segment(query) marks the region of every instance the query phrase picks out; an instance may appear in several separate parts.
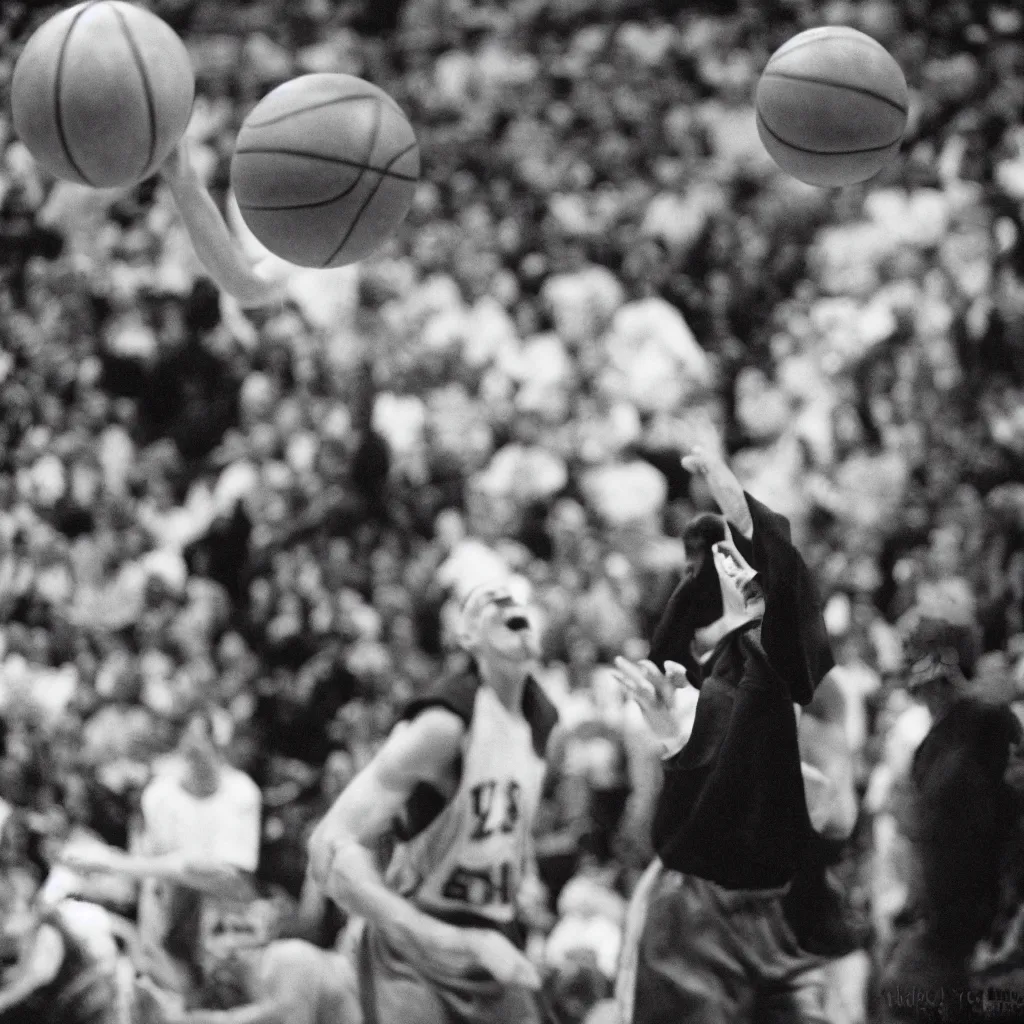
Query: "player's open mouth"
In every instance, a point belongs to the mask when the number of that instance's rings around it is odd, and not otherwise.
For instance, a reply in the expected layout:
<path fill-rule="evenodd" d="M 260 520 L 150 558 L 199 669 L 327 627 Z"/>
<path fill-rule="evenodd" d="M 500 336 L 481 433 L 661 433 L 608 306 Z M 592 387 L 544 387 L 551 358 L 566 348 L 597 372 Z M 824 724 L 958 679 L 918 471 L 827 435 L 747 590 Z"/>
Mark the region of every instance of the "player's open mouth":
<path fill-rule="evenodd" d="M 523 615 L 514 615 L 508 618 L 505 624 L 508 629 L 514 631 L 521 631 L 529 628 L 529 621 L 527 617 Z"/>

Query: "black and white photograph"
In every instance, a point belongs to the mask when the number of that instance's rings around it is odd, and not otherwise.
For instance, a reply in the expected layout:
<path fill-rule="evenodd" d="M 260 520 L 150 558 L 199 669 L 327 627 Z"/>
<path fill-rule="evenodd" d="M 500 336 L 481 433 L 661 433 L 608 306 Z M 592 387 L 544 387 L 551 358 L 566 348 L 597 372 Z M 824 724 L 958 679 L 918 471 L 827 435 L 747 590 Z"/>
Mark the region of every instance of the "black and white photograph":
<path fill-rule="evenodd" d="M 1015 0 L 1 0 L 0 5 L 0 1024 L 1013 1024 L 1024 1021 L 1024 5 Z"/>

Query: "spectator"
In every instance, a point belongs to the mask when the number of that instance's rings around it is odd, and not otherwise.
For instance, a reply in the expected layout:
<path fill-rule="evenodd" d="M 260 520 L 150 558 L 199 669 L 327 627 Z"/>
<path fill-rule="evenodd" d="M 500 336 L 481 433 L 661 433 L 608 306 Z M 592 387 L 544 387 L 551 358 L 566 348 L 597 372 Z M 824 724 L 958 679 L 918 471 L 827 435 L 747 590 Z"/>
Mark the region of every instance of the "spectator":
<path fill-rule="evenodd" d="M 923 619 L 912 635 L 908 689 L 929 708 L 934 723 L 914 755 L 900 822 L 915 854 L 911 923 L 893 951 L 881 979 L 883 1012 L 893 1021 L 915 1011 L 899 1004 L 898 989 L 948 991 L 969 986 L 969 961 L 976 944 L 990 933 L 998 907 L 1000 875 L 1018 817 L 1014 795 L 1003 779 L 1009 763 L 1010 748 L 1022 740 L 1021 724 L 1007 708 L 993 707 L 967 695 L 964 671 L 973 672 L 973 659 L 964 655 L 964 630 Z"/>
<path fill-rule="evenodd" d="M 77 850 L 64 853 L 64 862 L 78 871 L 109 871 L 140 880 L 139 927 L 151 974 L 165 987 L 193 1000 L 214 972 L 216 933 L 221 930 L 220 917 L 231 915 L 234 906 L 251 898 L 250 880 L 258 864 L 261 793 L 249 777 L 224 762 L 214 714 L 204 710 L 191 714 L 185 722 L 175 759 L 161 769 L 142 795 L 142 831 L 136 852 Z"/>

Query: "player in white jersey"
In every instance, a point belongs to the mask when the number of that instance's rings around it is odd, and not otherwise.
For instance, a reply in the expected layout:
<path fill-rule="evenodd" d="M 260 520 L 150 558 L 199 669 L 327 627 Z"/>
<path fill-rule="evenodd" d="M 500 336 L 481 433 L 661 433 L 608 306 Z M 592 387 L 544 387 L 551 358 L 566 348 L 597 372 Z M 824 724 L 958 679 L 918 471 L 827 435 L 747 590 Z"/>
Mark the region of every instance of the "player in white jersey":
<path fill-rule="evenodd" d="M 540 652 L 535 609 L 518 601 L 504 583 L 480 586 L 468 595 L 462 612 L 463 642 L 475 669 L 412 704 L 374 759 L 349 785 L 319 825 L 310 842 L 311 873 L 325 892 L 364 924 L 354 952 L 364 1024 L 536 1024 L 543 1019 L 537 999 L 538 974 L 516 943 L 516 898 L 530 859 L 530 838 L 541 789 L 547 743 L 558 716 L 531 674 Z M 383 877 L 375 863 L 375 850 L 389 834 L 399 841 Z"/>

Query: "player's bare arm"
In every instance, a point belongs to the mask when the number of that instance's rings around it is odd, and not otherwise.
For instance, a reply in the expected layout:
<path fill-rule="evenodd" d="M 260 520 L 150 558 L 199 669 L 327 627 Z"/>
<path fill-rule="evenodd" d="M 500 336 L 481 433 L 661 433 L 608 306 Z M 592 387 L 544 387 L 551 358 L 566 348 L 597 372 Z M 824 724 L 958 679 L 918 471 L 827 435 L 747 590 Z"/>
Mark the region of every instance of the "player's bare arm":
<path fill-rule="evenodd" d="M 69 851 L 61 856 L 61 862 L 76 871 L 117 873 L 135 880 L 151 879 L 175 883 L 217 898 L 248 898 L 252 893 L 249 873 L 231 865 L 220 863 L 203 863 L 174 854 L 156 855 L 133 855 L 109 846 Z"/>
<path fill-rule="evenodd" d="M 710 449 L 695 445 L 681 460 L 683 468 L 692 474 L 699 475 L 705 479 L 712 496 L 725 518 L 735 526 L 748 541 L 753 535 L 753 522 L 742 486 L 726 462 Z"/>
<path fill-rule="evenodd" d="M 257 272 L 240 250 L 212 197 L 204 186 L 190 160 L 187 140 L 183 139 L 161 167 L 160 174 L 171 192 L 199 259 L 215 283 L 244 306 L 251 307 L 273 305 L 284 300 L 284 286 L 279 282 L 271 281 Z"/>
<path fill-rule="evenodd" d="M 380 928 L 412 964 L 427 963 L 460 976 L 482 967 L 500 980 L 534 987 L 540 982 L 530 962 L 501 934 L 487 929 L 458 928 L 431 917 L 388 889 L 374 861 L 374 847 L 388 833 L 417 786 L 425 782 L 443 790 L 451 785 L 465 727 L 460 717 L 442 708 L 432 708 L 396 728 L 369 765 L 354 778 L 314 832 L 309 845 L 311 874 L 319 886 L 343 908 Z"/>

